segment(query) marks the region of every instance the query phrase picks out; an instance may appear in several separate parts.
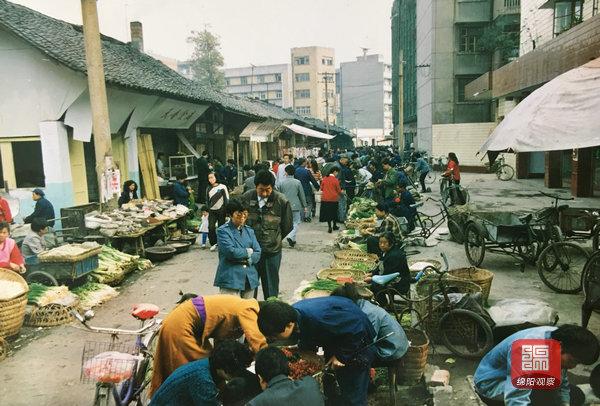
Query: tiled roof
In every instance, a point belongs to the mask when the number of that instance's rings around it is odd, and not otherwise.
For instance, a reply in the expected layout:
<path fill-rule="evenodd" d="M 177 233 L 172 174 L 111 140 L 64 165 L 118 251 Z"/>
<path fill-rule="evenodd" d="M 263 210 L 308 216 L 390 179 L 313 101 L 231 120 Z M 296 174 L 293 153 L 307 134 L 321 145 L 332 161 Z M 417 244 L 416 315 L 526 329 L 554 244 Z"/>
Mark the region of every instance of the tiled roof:
<path fill-rule="evenodd" d="M 259 118 L 268 118 L 293 121 L 323 131 L 326 125 L 323 121 L 310 118 L 305 118 L 274 105 L 259 101 L 240 97 L 212 90 L 184 77 L 157 60 L 118 40 L 102 35 L 102 43 L 106 83 L 142 92 L 193 102 L 217 104 L 230 111 Z M 4 0 L 0 0 L 0 26 L 5 28 L 60 63 L 78 72 L 86 73 L 85 53 L 82 27 L 53 18 L 30 9 Z M 330 126 L 330 131 L 342 134 L 349 134 L 348 130 L 335 126 Z"/>

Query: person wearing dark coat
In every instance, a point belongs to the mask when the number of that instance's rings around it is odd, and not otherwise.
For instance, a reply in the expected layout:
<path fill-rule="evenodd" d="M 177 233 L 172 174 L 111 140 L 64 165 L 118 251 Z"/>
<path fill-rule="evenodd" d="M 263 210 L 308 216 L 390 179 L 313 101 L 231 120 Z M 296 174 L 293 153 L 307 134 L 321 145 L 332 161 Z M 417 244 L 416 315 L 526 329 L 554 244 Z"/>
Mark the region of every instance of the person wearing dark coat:
<path fill-rule="evenodd" d="M 186 187 L 184 183 L 186 178 L 185 174 L 181 173 L 177 175 L 177 180 L 173 186 L 173 193 L 174 201 L 176 205 L 183 205 L 187 207 L 189 206 L 190 188 Z"/>
<path fill-rule="evenodd" d="M 208 187 L 208 175 L 210 172 L 208 161 L 208 151 L 203 151 L 201 156 L 196 162 L 196 170 L 198 178 L 198 189 L 196 199 L 197 202 L 201 204 L 206 204 L 206 191 Z"/>
<path fill-rule="evenodd" d="M 55 222 L 50 220 L 55 219 L 55 214 L 53 206 L 45 197 L 45 192 L 39 188 L 35 188 L 32 193 L 32 199 L 36 202 L 35 206 L 34 211 L 31 215 L 27 216 L 24 220 L 25 224 L 30 224 L 34 218 L 40 218 L 46 220 L 49 227 L 54 227 Z"/>
<path fill-rule="evenodd" d="M 395 235 L 389 231 L 380 236 L 379 243 L 379 247 L 382 253 L 378 267 L 370 274 L 366 277 L 365 282 L 372 284 L 370 288 L 381 305 L 386 306 L 385 299 L 382 295 L 377 295 L 378 292 L 387 288 L 392 288 L 396 290 L 401 294 L 408 294 L 410 288 L 410 284 L 412 280 L 405 252 L 397 243 Z M 400 280 L 389 284 L 385 286 L 380 285 L 372 281 L 372 275 L 387 275 L 399 272 Z"/>
<path fill-rule="evenodd" d="M 131 180 L 124 181 L 123 190 L 118 200 L 118 206 L 120 207 L 124 204 L 128 204 L 131 200 L 138 199 L 137 191 L 138 187 L 135 181 Z"/>
<path fill-rule="evenodd" d="M 313 186 L 315 190 L 319 190 L 319 184 L 311 173 L 307 168 L 308 161 L 304 158 L 300 158 L 298 161 L 300 165 L 296 168 L 294 177 L 301 182 L 307 202 L 307 207 L 312 208 L 314 204 L 314 195 Z M 310 222 L 312 218 L 310 210 L 303 215 L 305 216 L 304 221 Z"/>
<path fill-rule="evenodd" d="M 324 397 L 320 390 L 320 386 L 312 376 L 308 376 L 296 381 L 291 380 L 289 377 L 290 372 L 288 359 L 282 351 L 276 347 L 267 347 L 259 351 L 256 356 L 255 370 L 259 377 L 263 392 L 247 403 L 247 406 L 268 406 L 291 405 L 303 405 L 320 406 L 324 405 Z"/>

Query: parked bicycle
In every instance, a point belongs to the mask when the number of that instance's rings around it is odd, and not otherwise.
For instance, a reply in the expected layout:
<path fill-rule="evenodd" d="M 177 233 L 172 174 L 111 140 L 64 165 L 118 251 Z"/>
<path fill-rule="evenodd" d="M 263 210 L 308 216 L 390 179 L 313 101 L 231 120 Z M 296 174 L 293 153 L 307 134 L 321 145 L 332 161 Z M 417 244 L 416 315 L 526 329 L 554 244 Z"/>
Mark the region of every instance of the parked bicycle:
<path fill-rule="evenodd" d="M 130 314 L 142 324 L 138 330 L 128 330 L 112 328 L 96 327 L 87 324 L 95 316 L 91 310 L 82 315 L 75 310 L 71 313 L 88 331 L 101 334 L 107 334 L 111 336 L 110 342 L 87 342 L 84 347 L 82 361 L 81 381 L 86 382 L 95 382 L 94 406 L 108 406 L 113 401 L 118 406 L 124 406 L 134 404 L 138 406 L 144 406 L 146 401 L 146 390 L 150 382 L 150 370 L 152 366 L 152 345 L 162 321 L 154 318 L 159 312 L 158 306 L 146 304 L 135 305 Z M 119 340 L 120 335 L 136 336 L 134 344 Z"/>
<path fill-rule="evenodd" d="M 442 313 L 439 321 L 436 326 L 441 340 L 446 347 L 455 355 L 466 358 L 478 358 L 485 355 L 494 345 L 492 329 L 489 323 L 479 314 L 471 310 L 459 307 L 457 301 L 452 298 L 456 293 L 451 286 L 453 280 L 447 277 L 449 267 L 446 255 L 441 253 L 445 268 L 440 270 L 430 265 L 423 269 L 423 274 L 435 279 L 435 286 L 427 297 L 418 299 L 413 299 L 400 293 L 393 288 L 387 288 L 378 292 L 375 298 L 377 302 L 387 307 L 401 323 L 404 315 L 413 313 L 417 315 L 417 320 L 411 327 L 425 329 L 425 321 L 433 320 L 434 314 Z M 390 286 L 399 277 L 399 273 L 389 275 L 373 276 L 373 282 L 385 286 Z M 429 311 L 422 315 L 415 309 L 415 305 L 422 302 L 430 302 Z"/>
<path fill-rule="evenodd" d="M 504 181 L 509 181 L 514 177 L 515 171 L 513 167 L 507 164 L 504 156 L 498 156 L 496 160 L 495 160 L 493 164 L 486 163 L 485 165 L 490 173 L 495 173 L 498 179 Z"/>
<path fill-rule="evenodd" d="M 440 180 L 440 190 L 441 200 L 447 205 L 464 205 L 470 201 L 470 197 L 469 193 L 467 189 L 462 187 L 454 182 L 447 176 L 442 176 Z"/>
<path fill-rule="evenodd" d="M 445 223 L 448 218 L 448 209 L 446 205 L 443 201 L 428 197 L 425 201 L 431 200 L 432 201 L 441 204 L 441 210 L 437 213 L 430 215 L 417 210 L 417 214 L 415 216 L 415 220 L 416 224 L 419 228 L 415 233 L 426 239 L 430 237 L 433 233 Z M 423 201 L 410 206 L 417 209 L 423 207 L 424 203 Z"/>

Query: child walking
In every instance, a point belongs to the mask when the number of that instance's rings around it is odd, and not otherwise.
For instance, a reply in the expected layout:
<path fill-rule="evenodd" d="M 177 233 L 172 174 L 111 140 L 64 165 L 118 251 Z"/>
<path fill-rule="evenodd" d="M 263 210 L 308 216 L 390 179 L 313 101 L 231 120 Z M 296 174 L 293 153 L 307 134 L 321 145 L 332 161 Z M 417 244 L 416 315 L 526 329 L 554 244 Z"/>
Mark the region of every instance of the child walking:
<path fill-rule="evenodd" d="M 199 230 L 201 234 L 201 243 L 202 248 L 206 248 L 206 243 L 208 238 L 209 232 L 209 213 L 206 207 L 207 206 L 202 206 L 201 210 L 202 212 L 201 223 L 199 229 Z"/>

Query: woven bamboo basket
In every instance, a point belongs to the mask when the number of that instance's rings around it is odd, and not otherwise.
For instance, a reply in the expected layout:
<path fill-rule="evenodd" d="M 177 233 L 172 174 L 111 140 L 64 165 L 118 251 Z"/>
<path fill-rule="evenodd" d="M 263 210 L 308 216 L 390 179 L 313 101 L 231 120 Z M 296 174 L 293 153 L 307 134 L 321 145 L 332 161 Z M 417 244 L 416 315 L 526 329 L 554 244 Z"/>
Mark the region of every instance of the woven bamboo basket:
<path fill-rule="evenodd" d="M 25 318 L 25 325 L 33 327 L 51 327 L 69 323 L 74 319 L 70 312 L 71 308 L 56 303 L 52 303 L 45 306 L 36 308 Z"/>
<path fill-rule="evenodd" d="M 6 358 L 8 354 L 8 342 L 1 337 L 0 338 L 0 362 Z"/>
<path fill-rule="evenodd" d="M 319 271 L 316 276 L 320 280 L 327 279 L 335 281 L 339 278 L 352 278 L 356 281 L 362 281 L 364 278 L 366 273 L 359 270 L 347 269 L 326 268 Z"/>
<path fill-rule="evenodd" d="M 334 257 L 337 259 L 354 261 L 371 262 L 379 260 L 376 254 L 371 254 L 356 250 L 342 250 L 334 252 Z"/>
<path fill-rule="evenodd" d="M 437 294 L 441 295 L 437 282 L 438 278 L 434 276 L 420 279 L 416 286 L 416 290 L 414 307 L 422 318 L 426 319 L 422 321 L 429 338 L 438 343 L 440 342 L 439 327 L 439 322 L 445 310 L 442 306 L 438 306 L 440 302 L 436 301 L 433 296 Z M 481 293 L 481 287 L 474 283 L 462 279 L 448 278 L 444 280 L 448 293 Z M 457 337 L 468 337 L 471 333 L 474 335 L 478 333 L 475 329 L 471 332 L 463 332 L 457 333 Z M 440 301 L 444 299 L 440 298 Z"/>
<path fill-rule="evenodd" d="M 80 254 L 76 256 L 52 256 L 43 253 L 38 255 L 39 262 L 77 262 L 95 255 L 101 254 L 102 249 L 101 245 L 99 247 L 91 249 Z"/>
<path fill-rule="evenodd" d="M 406 354 L 403 357 L 397 371 L 399 383 L 406 385 L 413 385 L 419 382 L 422 378 L 427 361 L 429 350 L 429 340 L 427 334 L 423 331 L 416 329 L 406 329 L 405 331 L 410 344 Z"/>
<path fill-rule="evenodd" d="M 331 264 L 331 268 L 346 269 L 356 269 L 355 266 L 357 263 L 362 264 L 359 266 L 365 267 L 369 267 L 369 269 L 374 269 L 378 264 L 374 261 L 357 261 L 349 260 L 335 259 Z"/>
<path fill-rule="evenodd" d="M 0 301 L 0 337 L 9 337 L 18 333 L 21 328 L 23 323 L 28 296 L 29 287 L 24 279 L 16 273 L 10 270 L 0 268 L 0 279 L 14 281 L 20 283 L 23 287 L 23 293 L 14 298 Z"/>
<path fill-rule="evenodd" d="M 455 278 L 466 280 L 474 283 L 480 286 L 482 291 L 482 295 L 485 303 L 487 303 L 489 296 L 494 275 L 491 271 L 484 269 L 473 267 L 466 268 L 461 268 L 453 269 L 448 272 L 449 275 Z"/>

